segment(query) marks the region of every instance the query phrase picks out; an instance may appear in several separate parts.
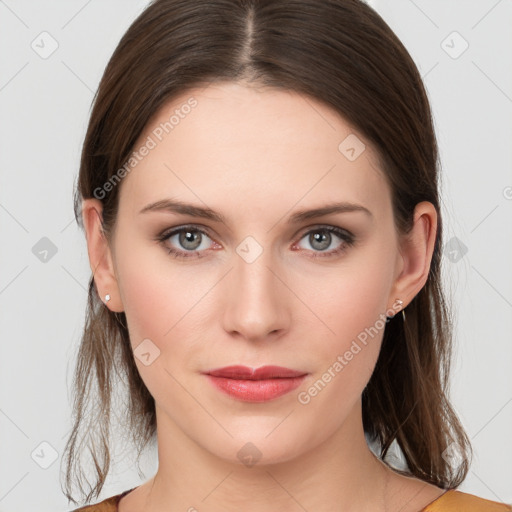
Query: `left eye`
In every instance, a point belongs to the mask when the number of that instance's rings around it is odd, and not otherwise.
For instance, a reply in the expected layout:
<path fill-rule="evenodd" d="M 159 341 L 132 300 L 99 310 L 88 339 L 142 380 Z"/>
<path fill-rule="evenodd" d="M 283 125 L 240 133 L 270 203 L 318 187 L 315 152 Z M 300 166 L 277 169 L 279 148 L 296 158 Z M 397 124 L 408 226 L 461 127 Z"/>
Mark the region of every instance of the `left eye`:
<path fill-rule="evenodd" d="M 338 253 L 343 250 L 345 244 L 352 245 L 353 241 L 353 237 L 346 231 L 330 226 L 309 230 L 300 240 L 306 239 L 315 252 L 322 252 L 328 254 Z M 335 249 L 327 250 L 335 240 L 333 239 L 333 235 L 337 238 L 341 239 L 344 243 L 341 249 L 339 247 Z"/>
<path fill-rule="evenodd" d="M 313 248 L 314 253 L 311 257 L 326 257 L 335 256 L 354 244 L 354 236 L 350 233 L 342 229 L 330 226 L 321 227 L 315 228 L 307 232 L 300 240 L 307 239 L 307 241 Z M 333 235 L 341 240 L 343 243 L 334 249 L 328 250 L 327 249 L 333 242 Z"/>
<path fill-rule="evenodd" d="M 166 246 L 169 254 L 176 258 L 203 257 L 200 253 L 207 250 L 209 246 L 203 246 L 204 238 L 211 239 L 206 232 L 201 229 L 193 227 L 181 227 L 158 237 L 158 240 Z M 312 229 L 304 234 L 300 240 L 306 239 L 313 249 L 313 253 L 312 257 L 327 257 L 339 254 L 354 243 L 354 236 L 345 230 L 331 226 L 324 226 Z M 333 242 L 333 235 L 341 240 L 343 243 L 335 249 L 326 250 Z M 174 237 L 178 237 L 172 245 L 181 247 L 186 250 L 180 250 L 170 246 L 164 242 L 171 241 Z M 299 241 L 294 247 L 300 246 Z"/>

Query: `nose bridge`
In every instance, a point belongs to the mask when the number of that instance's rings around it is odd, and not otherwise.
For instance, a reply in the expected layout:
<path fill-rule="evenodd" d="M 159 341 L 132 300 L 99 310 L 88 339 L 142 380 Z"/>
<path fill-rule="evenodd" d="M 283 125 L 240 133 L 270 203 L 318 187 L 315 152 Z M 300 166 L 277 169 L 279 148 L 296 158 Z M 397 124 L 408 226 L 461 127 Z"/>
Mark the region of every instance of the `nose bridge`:
<path fill-rule="evenodd" d="M 275 278 L 273 274 L 269 269 L 275 266 L 272 256 L 270 247 L 263 249 L 261 245 L 256 246 L 254 241 L 245 241 L 238 246 L 236 251 L 238 256 L 235 260 L 235 265 L 234 272 L 237 285 L 242 292 L 244 289 L 247 294 L 257 300 L 259 294 L 264 294 L 265 297 L 258 298 L 268 298 L 271 293 Z"/>
<path fill-rule="evenodd" d="M 264 247 L 255 238 L 248 236 L 237 246 L 234 258 L 234 267 L 231 273 L 231 281 L 230 292 L 226 298 L 225 323 L 225 328 L 228 332 L 236 331 L 245 337 L 251 339 L 263 338 L 273 331 L 283 328 L 285 319 L 286 305 L 277 279 L 273 272 L 279 273 L 271 248 Z"/>

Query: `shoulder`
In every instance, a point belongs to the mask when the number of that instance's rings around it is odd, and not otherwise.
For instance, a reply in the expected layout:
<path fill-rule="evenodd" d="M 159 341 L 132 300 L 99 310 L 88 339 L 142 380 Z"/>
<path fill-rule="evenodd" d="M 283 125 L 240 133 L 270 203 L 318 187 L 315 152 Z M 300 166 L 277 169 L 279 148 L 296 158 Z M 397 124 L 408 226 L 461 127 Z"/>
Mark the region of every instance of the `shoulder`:
<path fill-rule="evenodd" d="M 130 489 L 121 493 L 110 497 L 98 503 L 81 507 L 69 512 L 118 512 L 118 504 L 121 498 L 133 490 L 134 489 Z"/>
<path fill-rule="evenodd" d="M 457 512 L 461 511 L 468 512 L 512 512 L 512 504 L 507 504 L 489 500 L 456 490 L 449 490 L 421 511 L 424 512 Z"/>

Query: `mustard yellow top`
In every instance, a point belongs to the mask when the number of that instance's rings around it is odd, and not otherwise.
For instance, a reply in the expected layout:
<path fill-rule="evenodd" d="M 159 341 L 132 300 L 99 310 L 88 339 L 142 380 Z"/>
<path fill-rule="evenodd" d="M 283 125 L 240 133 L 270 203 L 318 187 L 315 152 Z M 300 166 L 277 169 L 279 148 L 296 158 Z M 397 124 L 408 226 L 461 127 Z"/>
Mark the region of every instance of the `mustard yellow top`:
<path fill-rule="evenodd" d="M 469 494 L 456 490 L 451 490 L 446 492 L 437 499 L 422 510 L 421 512 L 512 512 L 512 504 L 507 504 L 488 500 Z"/>
<path fill-rule="evenodd" d="M 419 512 L 512 512 L 512 504 L 506 504 L 488 500 L 456 490 L 449 490 L 442 495 Z M 111 497 L 99 503 L 79 508 L 70 512 L 118 512 L 118 504 L 122 497 L 136 488 L 131 489 Z"/>

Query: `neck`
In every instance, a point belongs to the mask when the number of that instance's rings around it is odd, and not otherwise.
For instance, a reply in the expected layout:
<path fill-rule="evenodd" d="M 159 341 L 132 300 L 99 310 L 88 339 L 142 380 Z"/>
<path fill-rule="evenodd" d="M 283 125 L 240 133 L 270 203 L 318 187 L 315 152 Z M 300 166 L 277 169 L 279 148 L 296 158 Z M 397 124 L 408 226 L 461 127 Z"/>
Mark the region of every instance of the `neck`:
<path fill-rule="evenodd" d="M 373 455 L 366 442 L 362 425 L 361 404 L 359 400 L 339 429 L 332 432 L 331 436 L 308 451 L 301 451 L 300 446 L 289 446 L 285 456 L 276 461 L 259 453 L 255 446 L 243 441 L 235 442 L 231 438 L 228 442 L 243 449 L 234 448 L 232 459 L 220 458 L 186 435 L 165 412 L 157 408 L 157 420 L 159 465 L 157 473 L 148 484 L 144 510 L 158 512 L 165 510 L 224 512 L 266 512 L 270 509 L 279 509 L 283 511 L 312 510 L 319 512 L 338 510 L 351 511 L 384 511 L 384 498 L 386 479 L 390 470 Z"/>

